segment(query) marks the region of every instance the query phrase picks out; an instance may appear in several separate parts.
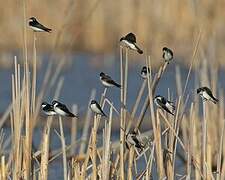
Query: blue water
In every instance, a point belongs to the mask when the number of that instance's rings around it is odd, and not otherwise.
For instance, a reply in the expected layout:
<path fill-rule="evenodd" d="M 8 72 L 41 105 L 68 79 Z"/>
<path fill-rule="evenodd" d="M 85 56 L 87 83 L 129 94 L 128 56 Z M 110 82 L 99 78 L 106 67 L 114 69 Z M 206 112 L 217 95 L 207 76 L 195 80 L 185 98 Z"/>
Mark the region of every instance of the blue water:
<path fill-rule="evenodd" d="M 97 100 L 99 100 L 100 96 L 104 89 L 99 80 L 99 73 L 102 71 L 108 74 L 115 80 L 120 83 L 120 66 L 119 57 L 109 56 L 104 56 L 80 54 L 81 55 L 73 55 L 67 59 L 69 65 L 65 66 L 59 76 L 64 76 L 64 83 L 59 100 L 70 106 L 77 103 L 82 115 L 82 112 L 87 105 L 92 89 L 97 89 Z M 175 61 L 170 63 L 158 86 L 156 93 L 165 96 L 167 96 L 169 88 L 172 95 L 176 100 L 176 91 L 175 70 L 175 66 L 179 66 L 181 71 L 182 85 L 184 86 L 185 81 L 188 71 L 188 69 Z M 137 63 L 130 64 L 129 68 L 128 81 L 128 97 L 127 102 L 129 110 L 131 108 L 135 100 L 139 89 L 143 81 L 139 75 L 142 67 L 145 63 L 144 59 L 141 59 L 135 62 Z M 11 101 L 11 76 L 14 71 L 13 67 L 10 69 L 0 69 L 0 82 L 1 86 L 0 91 L 0 112 L 3 112 Z M 44 56 L 41 60 L 41 65 L 38 70 L 37 83 L 37 92 L 39 92 L 40 86 L 44 77 L 46 69 L 48 65 L 48 60 L 49 56 Z M 113 99 L 113 102 L 117 108 L 120 104 L 120 91 L 116 88 L 108 89 L 107 96 L 109 99 Z M 194 87 L 195 77 L 194 79 L 195 73 L 194 70 L 191 74 L 190 79 L 188 86 L 187 93 L 194 94 L 196 91 Z M 220 70 L 218 78 L 218 87 L 225 89 L 224 70 Z M 50 92 L 50 94 L 45 95 L 44 100 L 51 101 L 54 94 L 56 85 L 55 85 Z M 54 59 L 55 64 L 54 69 L 56 68 L 57 64 L 61 59 Z M 155 70 L 152 71 L 155 73 Z"/>

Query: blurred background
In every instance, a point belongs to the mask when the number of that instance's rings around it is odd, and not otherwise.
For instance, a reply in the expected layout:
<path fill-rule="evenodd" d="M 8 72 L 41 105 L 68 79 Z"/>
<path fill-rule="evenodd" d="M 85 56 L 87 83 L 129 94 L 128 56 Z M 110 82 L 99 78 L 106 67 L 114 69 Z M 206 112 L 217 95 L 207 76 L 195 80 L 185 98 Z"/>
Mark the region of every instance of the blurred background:
<path fill-rule="evenodd" d="M 190 64 L 196 38 L 201 30 L 201 38 L 199 51 L 197 58 L 205 59 L 216 68 L 224 66 L 225 33 L 224 32 L 225 25 L 224 21 L 225 13 L 224 9 L 225 5 L 225 0 L 185 0 L 181 1 L 177 0 L 124 0 L 120 1 L 100 0 L 75 0 L 61 1 L 53 0 L 41 1 L 26 1 L 26 13 L 27 19 L 34 15 L 40 22 L 53 30 L 52 34 L 44 33 L 38 33 L 36 44 L 37 51 L 38 79 L 37 85 L 40 86 L 48 63 L 52 60 L 57 68 L 58 63 L 62 63 L 62 73 L 65 79 L 64 86 L 62 90 L 62 100 L 71 104 L 75 102 L 84 106 L 88 100 L 92 88 L 97 88 L 97 93 L 101 93 L 103 88 L 99 82 L 99 73 L 103 71 L 111 75 L 115 80 L 119 81 L 119 38 L 132 31 L 137 37 L 137 43 L 144 51 L 144 55 L 140 55 L 134 52 L 129 53 L 129 64 L 131 71 L 129 78 L 131 89 L 130 96 L 133 97 L 140 84 L 141 79 L 138 75 L 142 67 L 145 63 L 146 56 L 151 55 L 151 64 L 154 69 L 159 66 L 162 61 L 162 49 L 165 45 L 173 50 L 175 56 L 174 65 L 169 69 L 169 73 L 166 77 L 165 82 L 173 82 L 175 65 L 179 65 L 183 70 L 180 72 L 185 72 Z M 0 83 L 6 85 L 0 88 L 0 98 L 4 100 L 0 102 L 0 110 L 2 110 L 8 105 L 11 100 L 11 82 L 11 75 L 13 71 L 14 56 L 18 56 L 18 61 L 23 62 L 23 42 L 24 33 L 23 28 L 24 22 L 23 5 L 23 1 L 6 1 L 0 0 L 1 5 L 0 28 L 1 37 L 0 40 Z M 33 32 L 27 27 L 28 59 L 32 61 L 33 53 Z M 169 84 L 164 83 L 165 87 L 159 90 L 160 93 L 166 93 L 168 87 L 173 87 L 173 83 Z M 114 97 L 119 96 L 119 92 L 113 90 L 110 94 Z M 49 101 L 52 97 L 51 94 L 45 97 Z M 198 67 L 198 60 L 193 67 Z"/>

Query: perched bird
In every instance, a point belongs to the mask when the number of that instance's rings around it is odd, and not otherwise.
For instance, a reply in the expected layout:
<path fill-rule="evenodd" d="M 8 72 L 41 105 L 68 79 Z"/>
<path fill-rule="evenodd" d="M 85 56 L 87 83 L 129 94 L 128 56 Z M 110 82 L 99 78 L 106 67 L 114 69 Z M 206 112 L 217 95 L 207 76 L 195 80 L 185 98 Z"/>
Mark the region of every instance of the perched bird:
<path fill-rule="evenodd" d="M 66 106 L 66 105 L 63 104 L 55 100 L 52 102 L 52 105 L 54 109 L 54 110 L 57 114 L 61 116 L 74 117 L 78 118 L 79 117 L 70 112 Z"/>
<path fill-rule="evenodd" d="M 162 96 L 158 96 L 160 95 L 156 96 L 154 99 L 154 102 L 157 106 L 158 107 L 166 111 L 172 115 L 174 115 L 175 107 L 173 104 L 173 102 L 169 101 L 165 98 Z"/>
<path fill-rule="evenodd" d="M 90 107 L 90 108 L 94 113 L 99 114 L 103 116 L 108 117 L 106 115 L 101 108 L 101 107 L 98 103 L 97 101 L 93 100 L 92 100 L 89 107 Z"/>
<path fill-rule="evenodd" d="M 55 113 L 54 108 L 51 104 L 46 103 L 48 102 L 44 102 L 41 104 L 42 110 L 46 115 L 51 116 L 56 115 L 56 111 Z"/>
<path fill-rule="evenodd" d="M 115 86 L 116 87 L 121 88 L 121 85 L 115 82 L 111 77 L 106 74 L 102 72 L 100 74 L 100 80 L 105 87 L 111 87 Z"/>
<path fill-rule="evenodd" d="M 163 56 L 162 56 L 165 61 L 169 63 L 169 60 L 170 62 L 173 58 L 173 51 L 170 49 L 166 47 L 163 47 L 162 52 L 163 50 Z"/>
<path fill-rule="evenodd" d="M 32 30 L 33 28 L 33 31 L 38 32 L 49 32 L 49 33 L 53 30 L 51 29 L 50 29 L 39 23 L 35 17 L 31 17 L 30 19 L 29 17 L 29 26 Z"/>
<path fill-rule="evenodd" d="M 120 40 L 121 45 L 130 49 L 133 50 L 137 51 L 139 54 L 143 54 L 143 52 L 136 44 L 136 38 L 134 34 L 132 33 L 127 34 L 124 38 L 123 36 Z"/>
<path fill-rule="evenodd" d="M 126 137 L 126 147 L 129 149 L 130 146 L 134 146 L 136 148 L 141 151 L 144 149 L 144 145 L 143 144 L 139 138 L 137 133 L 134 131 L 130 131 L 132 132 L 127 133 L 125 139 Z"/>
<path fill-rule="evenodd" d="M 143 66 L 141 72 L 141 76 L 143 79 L 147 79 L 147 74 L 150 73 L 150 69 L 145 66 Z"/>
<path fill-rule="evenodd" d="M 205 101 L 209 100 L 213 102 L 215 105 L 218 101 L 218 99 L 214 97 L 211 90 L 207 87 L 201 87 L 197 89 L 197 94 L 199 94 L 203 99 L 203 101 Z"/>

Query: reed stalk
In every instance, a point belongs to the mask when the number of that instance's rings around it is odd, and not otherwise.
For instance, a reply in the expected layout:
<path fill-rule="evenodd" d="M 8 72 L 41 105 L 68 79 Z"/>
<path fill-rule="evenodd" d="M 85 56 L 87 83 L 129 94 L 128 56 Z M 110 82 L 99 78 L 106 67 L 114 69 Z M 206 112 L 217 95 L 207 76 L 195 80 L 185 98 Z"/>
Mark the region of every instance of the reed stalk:
<path fill-rule="evenodd" d="M 1 156 L 1 166 L 0 173 L 0 177 L 2 180 L 6 180 L 7 178 L 6 173 L 7 175 L 7 171 L 5 161 L 5 156 Z"/>
<path fill-rule="evenodd" d="M 77 138 L 77 118 L 73 118 L 72 120 L 71 131 L 71 147 L 72 145 L 76 140 Z M 74 114 L 78 114 L 78 107 L 75 103 L 72 107 L 72 111 Z M 74 146 L 70 149 L 70 154 L 71 156 L 75 154 L 76 152 L 76 145 Z"/>
<path fill-rule="evenodd" d="M 123 129 L 124 129 L 124 79 L 123 62 L 123 49 L 124 48 L 120 47 L 120 79 L 121 77 L 120 81 L 121 85 L 123 88 L 121 88 L 121 106 L 122 104 L 121 108 L 120 123 L 120 128 L 121 126 L 120 133 L 120 179 L 123 180 L 124 180 L 124 137 L 125 133 Z"/>
<path fill-rule="evenodd" d="M 65 139 L 64 134 L 62 121 L 62 117 L 60 116 L 59 115 L 59 120 L 60 134 L 60 138 L 62 146 L 62 150 L 63 154 L 62 153 L 63 157 L 63 166 L 64 176 L 64 180 L 67 180 L 67 171 L 68 173 L 67 168 L 67 163 L 66 148 Z"/>
<path fill-rule="evenodd" d="M 53 117 L 48 117 L 47 120 L 46 124 L 44 128 L 42 140 L 41 155 L 40 173 L 40 176 L 42 180 L 47 180 L 48 178 L 48 173 L 49 153 L 50 133 Z M 55 95 L 54 94 L 54 99 L 58 99 L 59 97 L 59 95 L 63 85 L 63 78 L 61 78 L 56 88 Z"/>
<path fill-rule="evenodd" d="M 207 152 L 207 147 L 206 149 L 207 145 L 207 126 L 206 111 L 206 103 L 207 102 L 203 101 L 203 123 L 202 132 L 203 134 L 202 139 L 203 137 L 202 142 L 202 165 L 203 169 L 202 169 L 204 177 L 207 177 L 207 168 L 206 164 L 207 162 L 206 163 L 207 158 L 206 160 L 207 156 L 206 158 Z"/>
<path fill-rule="evenodd" d="M 79 151 L 79 154 L 83 154 L 85 150 L 85 147 L 87 143 L 86 141 L 88 137 L 88 130 L 90 126 L 91 118 L 91 109 L 89 108 L 88 109 L 86 114 L 84 126 L 83 128 L 81 140 L 82 140 L 81 143 Z M 89 97 L 88 108 L 92 99 L 95 99 L 96 94 L 96 90 L 94 88 L 91 92 L 90 99 Z"/>
<path fill-rule="evenodd" d="M 153 128 L 154 139 L 156 146 L 156 154 L 157 168 L 159 179 L 163 179 L 165 177 L 165 173 L 163 165 L 162 145 L 161 142 L 161 128 L 158 111 L 157 109 L 156 113 L 156 117 L 155 114 L 153 106 L 153 92 L 150 86 L 150 84 L 151 84 L 149 75 L 147 73 L 148 87 L 148 97 L 150 105 L 151 116 L 151 120 Z M 150 58 L 147 60 L 146 58 L 146 64 L 148 68 L 149 66 Z M 139 125 L 136 126 L 136 128 L 140 125 L 142 121 L 139 121 Z M 153 86 L 155 81 L 156 83 L 156 81 L 157 80 L 153 81 Z M 160 75 L 160 73 L 158 77 L 162 76 Z M 164 65 L 167 66 L 167 65 L 168 64 Z"/>
<path fill-rule="evenodd" d="M 111 131 L 112 126 L 113 110 L 113 106 L 112 104 L 110 108 L 109 121 L 105 121 L 105 136 L 103 136 L 103 144 L 104 148 L 103 152 L 103 156 L 102 167 L 103 165 L 102 172 L 102 178 L 103 180 L 107 180 L 110 179 L 110 175 L 111 161 L 110 157 L 111 151 Z"/>

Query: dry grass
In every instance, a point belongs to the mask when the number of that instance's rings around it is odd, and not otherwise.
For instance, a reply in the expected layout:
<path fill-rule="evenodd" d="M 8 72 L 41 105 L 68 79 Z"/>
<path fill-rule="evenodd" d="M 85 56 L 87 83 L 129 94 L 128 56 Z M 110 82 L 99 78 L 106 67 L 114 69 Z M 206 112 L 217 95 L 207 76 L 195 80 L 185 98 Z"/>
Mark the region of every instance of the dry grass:
<path fill-rule="evenodd" d="M 34 137 L 34 129 L 39 122 L 40 105 L 44 96 L 57 83 L 54 99 L 59 99 L 64 77 L 58 78 L 62 66 L 60 62 L 55 70 L 50 62 L 40 92 L 36 91 L 36 79 L 38 75 L 37 66 L 37 42 L 47 43 L 39 36 L 33 35 L 32 42 L 28 37 L 26 21 L 28 15 L 27 4 L 23 1 L 22 9 L 23 25 L 23 36 L 22 40 L 23 58 L 22 64 L 18 63 L 17 57 L 14 58 L 14 72 L 12 76 L 12 103 L 5 112 L 0 122 L 0 128 L 3 129 L 0 134 L 0 179 L 36 179 L 47 180 L 49 173 L 49 164 L 61 156 L 63 168 L 63 176 L 65 180 L 90 179 L 129 179 L 165 179 L 225 179 L 224 146 L 224 132 L 225 128 L 224 107 L 224 91 L 218 88 L 218 69 L 208 65 L 205 57 L 211 56 L 200 50 L 206 45 L 205 37 L 208 32 L 203 34 L 204 24 L 194 40 L 192 57 L 185 83 L 181 81 L 181 75 L 176 67 L 176 75 L 177 92 L 176 97 L 171 97 L 171 93 L 168 89 L 168 98 L 176 102 L 176 112 L 174 117 L 167 114 L 161 110 L 154 107 L 153 100 L 156 90 L 161 79 L 165 74 L 168 66 L 174 66 L 174 62 L 167 64 L 162 61 L 157 73 L 153 76 L 152 67 L 154 60 L 154 55 L 150 57 L 146 54 L 146 64 L 151 70 L 150 75 L 142 84 L 138 92 L 132 110 L 127 109 L 127 101 L 129 97 L 128 80 L 129 76 L 128 69 L 128 62 L 131 55 L 129 50 L 120 47 L 121 91 L 121 106 L 119 112 L 113 105 L 113 100 L 108 99 L 106 88 L 101 96 L 100 105 L 111 110 L 106 119 L 98 115 L 92 115 L 88 107 L 86 114 L 84 126 L 82 132 L 81 139 L 77 139 L 79 131 L 77 127 L 78 121 L 73 118 L 71 128 L 71 142 L 66 144 L 63 125 L 64 121 L 61 117 L 54 118 L 59 120 L 59 131 L 55 130 L 61 143 L 61 149 L 49 152 L 50 136 L 53 117 L 46 118 L 46 123 L 43 129 L 40 149 L 34 150 L 32 144 Z M 180 9 L 181 17 L 191 24 L 194 19 L 190 14 L 184 14 L 189 10 L 190 2 L 184 1 L 188 7 L 181 6 L 178 2 L 174 0 L 170 3 L 153 3 L 153 7 L 157 5 L 158 9 L 147 13 L 155 15 L 163 13 L 170 13 L 174 16 L 176 10 Z M 205 85 L 210 86 L 219 99 L 219 103 L 215 105 L 209 102 L 204 102 L 196 96 L 196 88 Z M 126 135 L 131 128 L 135 130 L 145 145 L 145 149 L 140 153 L 133 145 L 129 149 L 125 147 Z M 146 16 L 143 21 L 143 14 L 146 10 L 141 3 L 134 4 L 132 0 L 132 4 L 137 6 L 138 16 L 134 16 L 147 26 Z M 65 45 L 61 42 L 66 36 L 62 35 L 63 30 L 55 34 L 53 47 L 58 48 Z M 114 123 L 120 124 L 119 134 L 116 141 L 112 142 L 112 127 Z M 195 73 L 195 89 L 189 88 L 190 74 L 195 65 L 198 69 Z M 10 119 L 10 137 L 5 137 L 3 126 L 7 118 Z M 148 122 L 153 128 L 146 132 L 140 132 L 144 121 Z M 97 1 L 91 5 L 103 8 L 107 5 L 101 1 Z M 173 36 L 179 39 L 181 37 L 185 39 L 185 35 L 179 34 L 179 25 Z M 211 9 L 207 1 L 203 1 L 204 11 Z M 97 91 L 93 90 L 90 96 L 90 100 L 95 98 Z M 10 152 L 6 152 L 4 147 L 11 142 Z M 92 38 L 90 47 L 99 47 Z M 174 5 L 172 12 L 165 8 L 165 4 L 169 6 Z M 177 161 L 182 162 L 183 171 L 176 165 Z M 98 28 L 102 28 L 100 32 L 104 31 L 105 26 L 100 26 L 102 19 L 100 19 Z M 78 105 L 73 105 L 73 112 L 79 111 Z M 71 1 L 68 5 L 69 9 L 74 9 Z M 72 15 L 65 11 L 65 15 L 70 19 Z M 94 24 L 81 24 L 86 28 Z M 67 27 L 67 22 L 57 26 Z M 141 99 L 145 99 L 142 108 L 140 103 Z M 137 115 L 138 107 L 142 109 L 139 115 Z M 223 3 L 219 0 L 214 6 L 219 9 L 217 3 Z M 103 125 L 103 129 L 98 128 L 101 122 Z M 34 56 L 29 60 L 29 52 Z M 101 16 L 103 12 L 99 11 L 97 16 Z M 152 50 L 158 46 L 153 43 Z M 197 9 L 199 5 L 191 4 Z M 33 45 L 31 50 L 29 47 L 29 43 Z M 147 95 L 143 94 L 146 88 Z M 217 16 L 213 14 L 212 20 Z M 79 2 L 80 6 L 85 5 Z M 143 12 L 139 11 L 143 7 Z M 93 21 L 92 16 L 89 21 Z M 138 116 L 137 122 L 134 120 Z M 157 171 L 153 173 L 155 167 Z M 56 6 L 61 3 L 57 2 Z"/>

